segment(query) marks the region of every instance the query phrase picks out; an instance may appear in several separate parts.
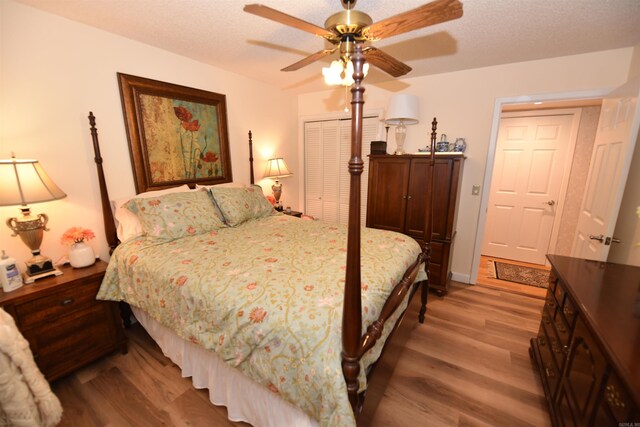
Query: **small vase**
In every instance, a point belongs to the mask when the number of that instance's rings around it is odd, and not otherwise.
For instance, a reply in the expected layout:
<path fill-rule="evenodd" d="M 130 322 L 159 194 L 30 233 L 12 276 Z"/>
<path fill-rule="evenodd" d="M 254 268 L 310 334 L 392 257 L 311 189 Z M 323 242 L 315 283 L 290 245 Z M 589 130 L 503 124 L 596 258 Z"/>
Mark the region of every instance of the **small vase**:
<path fill-rule="evenodd" d="M 80 268 L 89 266 L 94 264 L 96 260 L 94 252 L 91 246 L 88 245 L 83 242 L 75 243 L 70 247 L 68 254 L 70 265 L 75 268 Z"/>

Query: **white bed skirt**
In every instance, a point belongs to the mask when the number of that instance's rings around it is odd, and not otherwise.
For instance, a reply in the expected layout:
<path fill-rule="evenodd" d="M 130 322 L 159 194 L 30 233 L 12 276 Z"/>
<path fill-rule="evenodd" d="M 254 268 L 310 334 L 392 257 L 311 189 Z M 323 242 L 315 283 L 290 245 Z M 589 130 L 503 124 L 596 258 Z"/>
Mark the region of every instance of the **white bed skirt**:
<path fill-rule="evenodd" d="M 209 389 L 209 399 L 213 404 L 226 406 L 228 410 L 228 418 L 233 421 L 243 421 L 257 427 L 279 427 L 284 426 L 317 427 L 318 423 L 292 404 L 245 376 L 241 372 L 227 364 L 216 354 L 182 338 L 150 317 L 146 312 L 132 305 L 132 310 L 136 318 L 159 346 L 165 355 L 181 368 L 183 377 L 191 377 L 194 387 L 200 389 L 205 388 Z"/>

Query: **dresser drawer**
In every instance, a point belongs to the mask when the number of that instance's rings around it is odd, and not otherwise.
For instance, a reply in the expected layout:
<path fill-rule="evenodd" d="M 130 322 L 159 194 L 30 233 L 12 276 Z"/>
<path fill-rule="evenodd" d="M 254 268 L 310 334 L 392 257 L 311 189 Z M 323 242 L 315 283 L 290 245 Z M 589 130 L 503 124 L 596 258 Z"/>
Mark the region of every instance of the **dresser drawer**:
<path fill-rule="evenodd" d="M 559 370 L 556 368 L 551 351 L 549 339 L 546 334 L 543 326 L 541 325 L 537 338 L 538 347 L 541 359 L 541 371 L 543 376 L 543 380 L 547 383 L 548 388 L 552 396 L 555 395 L 555 391 L 558 384 L 559 376 Z"/>
<path fill-rule="evenodd" d="M 576 310 L 575 305 L 572 300 L 570 296 L 566 293 L 562 307 L 562 315 L 567 325 L 571 328 L 573 327 L 576 316 Z"/>
<path fill-rule="evenodd" d="M 443 258 L 443 244 L 439 242 L 433 241 L 430 246 L 431 250 L 430 255 L 430 262 L 432 262 L 436 264 L 442 264 Z"/>
<path fill-rule="evenodd" d="M 95 298 L 100 284 L 97 280 L 85 280 L 67 288 L 61 288 L 60 291 L 46 297 L 38 298 L 15 306 L 15 311 L 18 318 L 18 321 L 22 328 L 26 329 L 38 323 L 44 322 L 48 322 L 58 317 L 67 315 L 86 308 L 97 303 Z"/>
<path fill-rule="evenodd" d="M 620 425 L 627 424 L 631 425 L 638 420 L 639 410 L 635 405 L 627 390 L 614 371 L 609 377 L 604 388 L 604 394 L 600 403 L 596 416 L 596 425 L 616 424 Z"/>

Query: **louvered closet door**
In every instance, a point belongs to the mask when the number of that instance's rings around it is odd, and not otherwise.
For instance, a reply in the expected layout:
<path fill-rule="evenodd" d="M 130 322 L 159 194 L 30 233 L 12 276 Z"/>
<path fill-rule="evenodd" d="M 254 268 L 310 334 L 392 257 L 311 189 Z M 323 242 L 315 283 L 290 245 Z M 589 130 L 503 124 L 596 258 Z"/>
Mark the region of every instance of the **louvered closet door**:
<path fill-rule="evenodd" d="M 322 164 L 323 166 L 322 149 L 322 122 L 310 122 L 305 124 L 305 213 L 317 218 L 322 218 L 322 207 L 323 175 Z"/>
<path fill-rule="evenodd" d="M 351 151 L 351 120 L 333 120 L 320 122 L 305 122 L 305 212 L 325 222 L 348 224 L 350 174 L 347 169 Z M 379 120 L 375 117 L 363 119 L 363 143 L 362 152 L 364 163 L 364 168 L 361 180 L 361 216 L 362 226 L 366 223 L 367 189 L 370 147 L 370 142 L 376 139 Z"/>
<path fill-rule="evenodd" d="M 338 144 L 339 138 L 339 122 L 335 120 L 322 122 L 305 122 L 305 190 L 306 196 L 305 213 L 326 222 L 338 223 L 339 217 L 339 148 Z"/>

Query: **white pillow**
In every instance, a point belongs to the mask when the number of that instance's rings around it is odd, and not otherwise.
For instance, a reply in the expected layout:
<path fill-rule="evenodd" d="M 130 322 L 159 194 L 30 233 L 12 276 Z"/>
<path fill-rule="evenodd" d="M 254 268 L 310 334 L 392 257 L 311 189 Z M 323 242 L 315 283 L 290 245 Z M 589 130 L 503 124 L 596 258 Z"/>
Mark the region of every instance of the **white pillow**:
<path fill-rule="evenodd" d="M 232 182 L 230 183 L 226 183 L 210 185 L 204 185 L 196 184 L 196 189 L 207 189 L 207 190 L 211 188 L 243 188 L 247 186 L 244 184 Z"/>
<path fill-rule="evenodd" d="M 114 217 L 116 225 L 118 239 L 122 242 L 124 242 L 130 239 L 144 234 L 142 224 L 136 215 L 124 207 L 126 203 L 135 198 L 146 198 L 155 197 L 166 194 L 192 191 L 185 183 L 183 186 L 166 189 L 146 192 L 129 197 L 111 201 L 114 212 Z"/>

